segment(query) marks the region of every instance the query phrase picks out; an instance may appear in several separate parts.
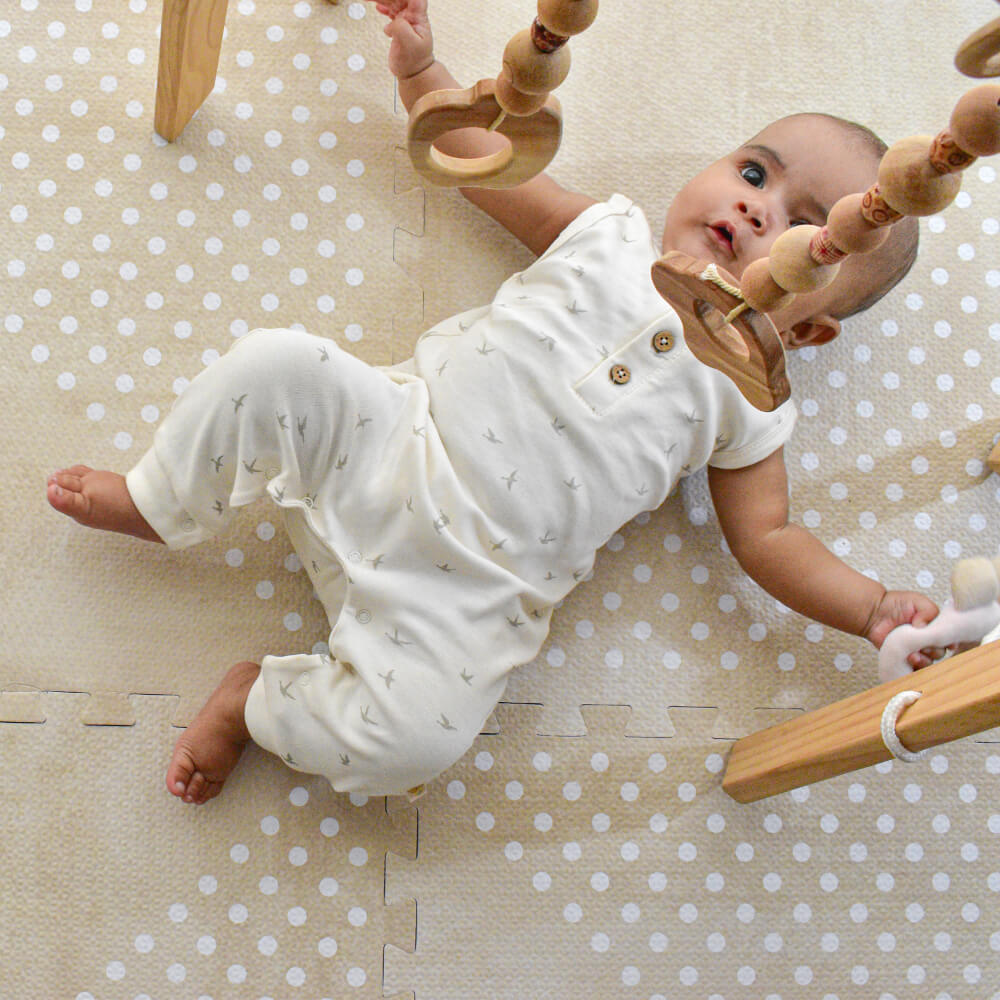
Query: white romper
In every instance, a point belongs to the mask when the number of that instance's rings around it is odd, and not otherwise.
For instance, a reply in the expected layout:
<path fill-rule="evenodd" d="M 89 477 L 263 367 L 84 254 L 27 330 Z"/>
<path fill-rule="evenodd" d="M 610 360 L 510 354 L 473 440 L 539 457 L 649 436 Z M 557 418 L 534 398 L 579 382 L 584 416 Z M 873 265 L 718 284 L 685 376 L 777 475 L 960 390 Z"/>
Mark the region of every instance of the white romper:
<path fill-rule="evenodd" d="M 220 532 L 239 508 L 266 493 L 283 509 L 287 531 L 330 618 L 329 653 L 265 658 L 246 705 L 245 719 L 255 741 L 297 769 L 324 775 L 337 791 L 396 794 L 428 781 L 461 757 L 502 695 L 510 669 L 535 657 L 547 634 L 551 610 L 591 569 L 596 552 L 625 521 L 662 504 L 680 477 L 707 464 L 734 469 L 760 461 L 787 441 L 796 419 L 791 400 L 770 414 L 753 409 L 727 377 L 697 361 L 684 344 L 681 322 L 651 284 L 650 267 L 660 255 L 642 211 L 617 194 L 582 213 L 530 267 L 503 283 L 491 304 L 448 319 L 421 336 L 411 360 L 393 368 L 372 368 L 342 351 L 333 342 L 293 330 L 255 330 L 194 379 L 157 430 L 152 447 L 126 479 L 137 508 L 172 549 L 186 547 Z"/>

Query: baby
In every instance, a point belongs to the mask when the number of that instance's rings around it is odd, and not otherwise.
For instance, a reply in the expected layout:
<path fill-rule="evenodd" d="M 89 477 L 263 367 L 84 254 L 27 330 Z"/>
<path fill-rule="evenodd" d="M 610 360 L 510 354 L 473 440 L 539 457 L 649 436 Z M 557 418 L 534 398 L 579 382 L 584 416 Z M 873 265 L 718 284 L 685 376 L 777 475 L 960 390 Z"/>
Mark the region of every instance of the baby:
<path fill-rule="evenodd" d="M 835 200 L 871 186 L 884 146 L 864 128 L 828 115 L 782 118 L 690 180 L 672 201 L 659 242 L 639 208 L 619 194 L 600 204 L 541 175 L 515 189 L 462 191 L 539 255 L 535 263 L 503 284 L 490 304 L 441 322 L 420 338 L 411 361 L 388 369 L 367 366 L 324 339 L 291 330 L 255 330 L 192 381 L 156 432 L 152 448 L 126 476 L 76 465 L 49 478 L 47 497 L 53 508 L 84 524 L 182 548 L 221 533 L 239 508 L 266 494 L 282 509 L 287 530 L 331 622 L 328 653 L 265 658 L 233 666 L 177 743 L 167 773 L 168 790 L 188 803 L 202 803 L 217 795 L 250 738 L 298 770 L 325 775 L 335 789 L 376 795 L 412 791 L 461 758 L 502 694 L 510 670 L 536 656 L 546 636 L 553 607 L 590 571 L 596 551 L 623 523 L 662 504 L 681 476 L 707 465 L 712 497 L 727 544 L 745 571 L 783 604 L 824 624 L 864 637 L 877 648 L 896 625 L 928 623 L 939 609 L 919 593 L 891 591 L 847 566 L 790 517 L 782 448 L 796 421 L 791 399 L 769 414 L 752 408 L 727 376 L 698 362 L 685 345 L 682 324 L 651 283 L 650 268 L 663 251 L 676 250 L 716 263 L 737 277 L 791 225 L 822 224 Z M 877 300 L 905 274 L 916 252 L 916 224 L 903 219 L 875 255 L 848 258 L 832 286 L 799 297 L 772 317 L 787 349 L 826 342 L 838 335 L 841 319 Z M 375 6 L 388 18 L 389 64 L 407 108 L 426 92 L 459 86 L 434 56 L 425 0 L 388 0 Z M 443 151 L 460 156 L 483 155 L 498 138 L 466 130 L 442 140 Z M 909 657 L 912 667 L 924 666 L 943 652 L 931 647 Z"/>

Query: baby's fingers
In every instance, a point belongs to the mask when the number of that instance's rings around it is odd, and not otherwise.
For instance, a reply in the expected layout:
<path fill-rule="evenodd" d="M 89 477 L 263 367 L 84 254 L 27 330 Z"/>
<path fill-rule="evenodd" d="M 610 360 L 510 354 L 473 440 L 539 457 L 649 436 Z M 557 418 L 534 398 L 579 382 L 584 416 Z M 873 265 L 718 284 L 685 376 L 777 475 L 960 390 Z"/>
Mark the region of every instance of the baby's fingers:
<path fill-rule="evenodd" d="M 930 665 L 945 656 L 948 652 L 953 650 L 953 647 L 925 647 L 920 650 L 907 656 L 907 663 L 914 669 L 920 669 Z"/>

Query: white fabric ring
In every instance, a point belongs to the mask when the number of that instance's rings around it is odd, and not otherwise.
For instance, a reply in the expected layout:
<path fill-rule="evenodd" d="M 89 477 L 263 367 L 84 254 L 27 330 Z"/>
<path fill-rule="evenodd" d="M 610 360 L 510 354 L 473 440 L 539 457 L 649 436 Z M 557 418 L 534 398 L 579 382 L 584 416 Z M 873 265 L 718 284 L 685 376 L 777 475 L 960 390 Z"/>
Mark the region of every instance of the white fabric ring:
<path fill-rule="evenodd" d="M 903 711 L 922 696 L 922 692 L 907 690 L 900 693 L 890 699 L 883 712 L 881 720 L 881 733 L 884 744 L 894 757 L 905 762 L 915 762 L 925 757 L 931 748 L 916 752 L 908 749 L 901 742 L 896 732 L 896 724 Z"/>

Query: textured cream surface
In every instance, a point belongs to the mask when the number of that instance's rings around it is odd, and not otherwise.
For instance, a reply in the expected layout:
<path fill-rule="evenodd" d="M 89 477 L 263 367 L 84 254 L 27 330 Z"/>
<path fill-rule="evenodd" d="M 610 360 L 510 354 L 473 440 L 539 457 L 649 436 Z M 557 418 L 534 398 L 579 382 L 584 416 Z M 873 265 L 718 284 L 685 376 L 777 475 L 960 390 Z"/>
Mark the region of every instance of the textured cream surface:
<path fill-rule="evenodd" d="M 442 316 L 483 302 L 529 254 L 453 192 L 422 188 L 401 150 L 406 120 L 393 94 L 380 18 L 369 4 L 233 0 L 216 89 L 175 145 L 152 134 L 159 4 L 16 0 L 0 11 L 0 344 L 0 445 L 7 474 L 0 629 L 1 854 L 9 882 L 0 909 L 0 968 L 18 970 L 0 994 L 89 998 L 310 996 L 563 997 L 991 997 L 1000 977 L 995 921 L 999 819 L 990 791 L 1000 764 L 989 742 L 965 741 L 912 766 L 895 763 L 752 806 L 737 806 L 719 790 L 728 739 L 874 684 L 874 650 L 787 612 L 749 581 L 724 550 L 703 474 L 692 475 L 661 509 L 624 527 L 600 554 L 593 576 L 565 601 L 539 659 L 512 676 L 499 726 L 415 805 L 349 802 L 253 751 L 219 801 L 196 813 L 173 801 L 161 784 L 172 741 L 233 660 L 322 648 L 327 626 L 272 507 L 250 507 L 225 539 L 181 554 L 83 530 L 51 513 L 42 494 L 47 473 L 73 461 L 124 471 L 138 459 L 182 386 L 248 328 L 300 324 L 376 362 L 405 359 L 418 334 Z M 954 559 L 998 552 L 998 482 L 984 464 L 1000 426 L 1000 161 L 973 164 L 955 205 L 922 223 L 921 255 L 907 281 L 830 345 L 788 359 L 801 422 L 786 452 L 795 515 L 862 572 L 944 601 Z M 671 195 L 690 175 L 785 112 L 824 109 L 867 123 L 887 140 L 939 130 L 970 83 L 950 65 L 958 42 L 997 13 L 986 0 L 801 3 L 691 5 L 606 1 L 594 26 L 572 43 L 573 69 L 560 91 L 566 134 L 552 174 L 595 197 L 627 193 L 659 227 Z M 437 54 L 464 83 L 497 74 L 505 41 L 531 21 L 533 4 L 432 3 Z M 384 851 L 411 857 L 390 861 L 383 905 Z"/>

